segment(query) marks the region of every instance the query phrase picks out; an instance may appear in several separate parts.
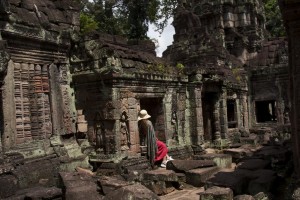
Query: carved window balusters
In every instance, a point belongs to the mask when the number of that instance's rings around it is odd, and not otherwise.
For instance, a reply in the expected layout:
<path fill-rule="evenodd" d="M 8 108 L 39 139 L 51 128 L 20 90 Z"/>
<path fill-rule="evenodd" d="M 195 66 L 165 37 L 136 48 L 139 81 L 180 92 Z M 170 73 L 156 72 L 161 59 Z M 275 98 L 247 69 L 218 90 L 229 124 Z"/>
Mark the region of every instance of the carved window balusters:
<path fill-rule="evenodd" d="M 14 72 L 15 88 L 16 114 L 16 130 L 17 134 L 16 141 L 17 144 L 23 143 L 31 140 L 49 138 L 52 132 L 52 127 L 50 111 L 49 90 L 48 70 L 48 66 L 46 65 L 43 66 L 31 64 L 20 64 L 22 65 L 16 63 Z"/>

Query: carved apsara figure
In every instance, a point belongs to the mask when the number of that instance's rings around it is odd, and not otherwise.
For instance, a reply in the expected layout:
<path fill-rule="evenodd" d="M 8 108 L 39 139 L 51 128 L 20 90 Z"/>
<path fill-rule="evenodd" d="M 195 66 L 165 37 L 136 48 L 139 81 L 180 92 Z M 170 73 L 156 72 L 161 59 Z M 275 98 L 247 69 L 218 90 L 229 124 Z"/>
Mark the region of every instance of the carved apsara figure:
<path fill-rule="evenodd" d="M 121 139 L 120 144 L 121 142 L 121 150 L 124 151 L 129 149 L 130 147 L 130 134 L 128 128 L 128 117 L 126 112 L 123 112 L 121 116 L 120 123 L 120 127 Z"/>

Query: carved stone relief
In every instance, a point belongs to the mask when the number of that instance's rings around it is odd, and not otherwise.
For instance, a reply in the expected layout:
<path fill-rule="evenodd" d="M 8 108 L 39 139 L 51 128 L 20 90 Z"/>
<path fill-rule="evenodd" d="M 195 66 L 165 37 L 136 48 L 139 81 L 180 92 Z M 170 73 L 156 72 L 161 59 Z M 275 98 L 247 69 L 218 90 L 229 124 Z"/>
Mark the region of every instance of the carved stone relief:
<path fill-rule="evenodd" d="M 37 139 L 42 139 L 49 138 L 52 133 L 51 110 L 50 106 L 49 93 L 48 67 L 47 65 L 43 66 L 33 64 L 21 63 L 15 63 L 14 74 L 15 86 L 14 91 L 15 89 L 14 97 L 15 95 L 16 115 L 16 143 L 19 144 L 29 141 Z"/>

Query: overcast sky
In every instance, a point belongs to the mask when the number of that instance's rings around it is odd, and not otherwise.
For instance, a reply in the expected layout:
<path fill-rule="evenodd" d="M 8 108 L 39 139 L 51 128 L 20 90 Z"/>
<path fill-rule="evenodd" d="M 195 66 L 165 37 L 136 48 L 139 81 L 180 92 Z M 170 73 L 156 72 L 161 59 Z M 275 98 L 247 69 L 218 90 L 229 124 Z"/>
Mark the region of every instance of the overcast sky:
<path fill-rule="evenodd" d="M 156 50 L 157 56 L 161 57 L 164 50 L 165 51 L 167 47 L 167 46 L 171 45 L 173 41 L 173 36 L 175 32 L 174 27 L 171 25 L 172 19 L 169 20 L 169 25 L 165 28 L 163 33 L 161 35 L 157 32 L 155 32 L 155 27 L 152 26 L 154 25 L 150 25 L 148 33 L 148 37 L 157 39 L 159 44 L 159 46 Z"/>

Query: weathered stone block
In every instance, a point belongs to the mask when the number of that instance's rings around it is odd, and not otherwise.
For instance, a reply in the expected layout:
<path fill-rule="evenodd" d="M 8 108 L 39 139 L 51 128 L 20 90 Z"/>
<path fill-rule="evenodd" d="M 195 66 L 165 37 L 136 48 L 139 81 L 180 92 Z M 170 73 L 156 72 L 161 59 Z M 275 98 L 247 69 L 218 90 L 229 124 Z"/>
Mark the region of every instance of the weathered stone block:
<path fill-rule="evenodd" d="M 0 178 L 0 186 L 1 184 L 0 191 L 0 199 L 8 197 L 14 195 L 19 188 L 18 183 L 18 181 L 16 177 L 11 175 L 1 175 Z"/>
<path fill-rule="evenodd" d="M 165 195 L 170 193 L 174 191 L 175 189 L 172 184 L 173 183 L 166 181 L 168 182 L 162 181 L 143 181 L 143 183 L 142 184 L 149 189 L 155 193 L 155 194 L 160 195 Z"/>
<path fill-rule="evenodd" d="M 211 160 L 215 162 L 218 167 L 223 168 L 231 168 L 232 162 L 232 156 L 228 154 L 206 154 L 198 156 L 197 155 L 197 159 L 206 160 Z"/>
<path fill-rule="evenodd" d="M 213 187 L 209 188 L 205 191 L 200 194 L 200 200 L 232 200 L 233 198 L 233 191 L 229 188 L 216 187 Z"/>
<path fill-rule="evenodd" d="M 235 196 L 234 199 L 235 200 L 255 200 L 255 198 L 253 196 L 249 195 L 237 195 L 239 196 Z"/>
<path fill-rule="evenodd" d="M 253 175 L 257 178 L 249 182 L 248 190 L 249 194 L 254 195 L 255 195 L 260 192 L 262 192 L 266 193 L 270 192 L 273 187 L 274 189 L 276 177 L 276 173 L 274 171 L 270 170 L 256 170 Z"/>
<path fill-rule="evenodd" d="M 75 173 L 69 173 L 61 172 L 60 175 L 62 179 L 63 184 L 66 190 L 65 194 L 65 198 L 75 200 L 84 199 L 87 197 L 92 200 L 98 200 L 102 199 L 101 195 L 98 193 L 97 189 L 97 185 L 94 180 L 92 176 L 84 174 L 73 172 Z"/>
<path fill-rule="evenodd" d="M 167 168 L 168 170 L 172 170 L 176 172 L 185 172 L 190 170 L 193 169 L 205 167 L 210 167 L 215 165 L 215 163 L 213 161 L 209 160 L 173 160 L 168 162 L 167 163 Z"/>
<path fill-rule="evenodd" d="M 130 199 L 141 200 L 159 200 L 160 198 L 153 192 L 144 186 L 143 185 L 135 184 L 133 185 L 125 186 L 110 193 L 103 198 L 103 200 L 113 200 L 111 199 L 120 200 L 126 200 Z"/>
<path fill-rule="evenodd" d="M 271 162 L 269 160 L 255 159 L 248 159 L 250 160 L 246 160 L 238 164 L 237 167 L 239 169 L 243 169 L 254 170 L 263 169 L 269 166 L 270 166 Z"/>
<path fill-rule="evenodd" d="M 106 195 L 115 190 L 125 186 L 130 185 L 130 183 L 126 181 L 118 179 L 119 178 L 114 177 L 102 176 L 98 181 L 98 183 L 102 189 L 103 194 Z"/>
<path fill-rule="evenodd" d="M 162 181 L 178 181 L 178 178 L 175 172 L 170 170 L 162 169 L 156 169 L 158 170 L 153 170 L 145 172 L 143 176 L 144 178 L 144 180 Z"/>
<path fill-rule="evenodd" d="M 234 192 L 236 194 L 242 194 L 246 192 L 248 190 L 247 189 L 249 178 L 246 177 L 249 175 L 241 172 L 217 172 L 213 177 L 208 179 L 206 182 L 206 186 L 208 187 L 215 186 L 226 187 L 231 188 Z"/>
<path fill-rule="evenodd" d="M 204 185 L 205 181 L 211 177 L 212 175 L 218 171 L 219 171 L 219 168 L 215 166 L 214 167 L 202 168 L 190 170 L 186 172 L 186 183 L 187 183 L 196 187 L 200 187 Z"/>

